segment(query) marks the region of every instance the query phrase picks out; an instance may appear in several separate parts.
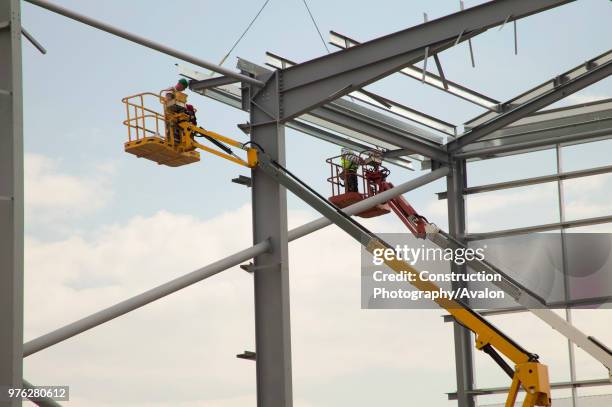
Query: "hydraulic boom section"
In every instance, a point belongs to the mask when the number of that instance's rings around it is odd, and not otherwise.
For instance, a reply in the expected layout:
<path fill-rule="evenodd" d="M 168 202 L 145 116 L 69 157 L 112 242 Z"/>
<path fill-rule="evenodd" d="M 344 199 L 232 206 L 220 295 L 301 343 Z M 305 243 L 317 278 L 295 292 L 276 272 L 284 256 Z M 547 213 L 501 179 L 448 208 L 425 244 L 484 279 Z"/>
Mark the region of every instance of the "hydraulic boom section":
<path fill-rule="evenodd" d="M 182 92 L 186 87 L 179 82 L 176 86 L 158 94 L 144 93 L 124 98 L 128 116 L 124 123 L 128 128 L 128 140 L 125 144 L 126 152 L 169 166 L 179 166 L 199 161 L 199 149 L 216 155 L 243 166 L 263 171 L 318 211 L 363 245 L 370 253 L 393 248 L 342 211 L 339 207 L 322 196 L 277 162 L 273 160 L 257 145 L 247 147 L 248 143 L 242 143 L 198 127 L 195 118 L 195 110 L 186 104 L 187 96 Z M 476 347 L 491 356 L 512 379 L 512 383 L 505 407 L 514 407 L 518 392 L 521 388 L 526 392 L 523 407 L 551 406 L 550 389 L 547 367 L 539 362 L 536 354 L 527 351 L 462 302 L 444 297 L 432 296 L 437 304 L 447 310 L 457 322 L 476 334 Z M 333 161 L 330 182 L 345 186 L 349 195 L 335 200 L 343 204 L 353 199 L 360 200 L 393 187 L 386 179 L 388 172 L 381 164 L 377 154 L 370 154 L 364 158 L 341 159 L 340 168 L 335 174 Z M 428 235 L 432 226 L 402 198 L 394 198 L 385 205 L 373 208 L 373 212 L 358 214 L 365 217 L 377 216 L 394 210 L 417 237 L 424 238 Z M 395 256 L 383 256 L 384 263 L 397 273 L 419 274 L 411 265 Z M 420 291 L 439 292 L 441 288 L 432 282 L 417 278 L 410 281 Z M 163 106 L 163 114 L 146 107 L 144 97 L 154 97 Z M 363 194 L 359 193 L 355 162 L 362 164 L 362 179 L 366 188 Z M 195 137 L 204 137 L 217 148 L 208 147 L 196 141 Z M 239 158 L 229 146 L 245 151 L 247 158 Z M 515 365 L 510 365 L 502 355 Z"/>
<path fill-rule="evenodd" d="M 527 351 L 496 328 L 468 306 L 459 301 L 442 297 L 435 300 L 438 305 L 448 311 L 458 323 L 472 331 L 476 337 L 476 347 L 491 356 L 496 363 L 511 377 L 512 383 L 506 402 L 506 407 L 514 407 L 519 390 L 523 389 L 526 393 L 522 407 L 551 406 L 550 386 L 547 366 L 540 363 L 536 354 Z M 278 163 L 269 159 L 265 153 L 260 151 L 258 162 L 258 168 L 264 171 L 346 232 L 361 244 L 371 253 L 377 251 L 390 249 L 395 253 L 391 246 L 311 188 L 289 171 Z M 439 292 L 441 288 L 431 281 L 421 280 L 416 269 L 393 254 L 383 256 L 384 263 L 397 273 L 404 274 L 409 273 L 416 277 L 409 282 L 421 291 Z M 513 362 L 513 368 L 501 355 Z"/>

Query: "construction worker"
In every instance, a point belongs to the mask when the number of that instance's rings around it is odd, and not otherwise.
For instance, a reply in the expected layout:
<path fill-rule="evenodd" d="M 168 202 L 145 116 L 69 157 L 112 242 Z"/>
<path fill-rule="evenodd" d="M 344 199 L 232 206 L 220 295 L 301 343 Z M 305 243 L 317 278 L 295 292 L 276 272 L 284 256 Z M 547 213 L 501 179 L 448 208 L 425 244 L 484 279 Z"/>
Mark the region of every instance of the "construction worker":
<path fill-rule="evenodd" d="M 171 92 L 181 92 L 184 90 L 188 88 L 189 84 L 187 80 L 183 78 L 181 78 L 177 83 L 177 84 L 167 90 Z"/>
<path fill-rule="evenodd" d="M 175 93 L 177 92 L 181 92 L 186 89 L 188 88 L 189 84 L 187 80 L 183 78 L 181 78 L 177 83 L 177 84 L 169 88 L 163 90 L 162 92 L 166 92 L 165 96 L 167 101 L 169 101 L 175 98 Z"/>
<path fill-rule="evenodd" d="M 360 160 L 359 156 L 348 148 L 343 148 L 341 151 L 341 156 L 340 160 L 343 171 L 340 175 L 344 180 L 345 184 L 345 190 L 348 194 L 348 192 L 358 192 L 358 181 L 357 172 L 359 168 L 360 164 Z"/>
<path fill-rule="evenodd" d="M 189 122 L 194 125 L 197 126 L 197 121 L 196 114 L 197 110 L 194 106 L 190 104 L 186 104 L 186 113 L 189 117 Z"/>
<path fill-rule="evenodd" d="M 189 121 L 195 121 L 195 110 L 192 105 L 192 115 L 186 111 L 186 106 L 182 103 L 177 103 L 177 93 L 186 89 L 189 85 L 188 81 L 182 77 L 175 85 L 169 88 L 162 90 L 161 93 L 165 92 L 165 99 L 166 113 L 171 112 L 178 113 L 182 112 L 187 113 L 190 117 Z M 166 126 L 166 135 L 168 142 L 172 141 L 173 146 L 177 146 L 181 144 L 181 132 L 176 122 L 171 124 L 173 125 Z"/>

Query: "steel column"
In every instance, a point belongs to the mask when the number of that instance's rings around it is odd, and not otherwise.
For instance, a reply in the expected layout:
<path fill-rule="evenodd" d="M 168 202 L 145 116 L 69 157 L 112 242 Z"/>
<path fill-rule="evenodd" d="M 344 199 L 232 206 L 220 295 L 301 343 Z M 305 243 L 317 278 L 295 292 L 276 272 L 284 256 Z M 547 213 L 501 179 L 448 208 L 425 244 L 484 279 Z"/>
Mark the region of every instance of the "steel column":
<path fill-rule="evenodd" d="M 22 116 L 21 39 L 20 0 L 5 0 L 0 3 L 0 54 L 2 58 L 0 62 L 0 251 L 0 385 L 16 388 L 22 388 L 23 303 L 23 139 Z M 12 401 L 0 401 L 1 406 L 21 406 L 21 399 Z"/>
<path fill-rule="evenodd" d="M 566 231 L 563 227 L 560 231 L 563 275 L 564 279 L 563 285 L 564 289 L 564 300 L 567 302 L 571 300 L 571 294 L 569 284 L 570 282 L 568 266 L 567 239 L 565 235 Z M 560 177 L 557 181 L 559 220 L 560 224 L 566 221 L 565 208 L 565 198 L 563 181 Z M 568 347 L 568 353 L 570 380 L 572 383 L 576 381 L 576 374 L 575 359 L 574 344 L 568 339 L 567 343 Z M 563 169 L 562 160 L 562 146 L 558 144 L 556 147 L 556 170 L 557 176 L 562 173 Z M 571 387 L 572 403 L 572 407 L 577 407 L 577 402 L 578 396 L 576 387 Z M 565 317 L 569 324 L 572 322 L 572 312 L 570 307 L 566 304 L 565 309 Z"/>
<path fill-rule="evenodd" d="M 467 329 L 455 322 L 453 325 L 458 407 L 475 407 L 475 398 L 470 392 L 474 387 L 473 358 L 473 341 L 471 332 Z M 452 163 L 451 171 L 447 177 L 447 195 L 449 234 L 463 243 L 466 226 L 464 191 L 467 185 L 465 160 L 459 160 Z M 451 272 L 459 274 L 467 273 L 466 267 L 451 263 Z M 454 290 L 468 283 L 453 283 Z"/>
<path fill-rule="evenodd" d="M 292 383 L 291 360 L 290 315 L 286 189 L 256 166 L 252 171 L 252 184 L 253 226 L 254 244 L 270 239 L 271 251 L 254 257 L 254 281 L 256 348 L 257 402 L 258 407 L 292 407 Z M 284 125 L 279 122 L 279 99 L 280 73 L 274 73 L 260 92 L 251 87 L 249 98 L 250 107 L 251 141 L 257 145 L 273 159 L 284 165 L 285 161 L 285 138 Z"/>

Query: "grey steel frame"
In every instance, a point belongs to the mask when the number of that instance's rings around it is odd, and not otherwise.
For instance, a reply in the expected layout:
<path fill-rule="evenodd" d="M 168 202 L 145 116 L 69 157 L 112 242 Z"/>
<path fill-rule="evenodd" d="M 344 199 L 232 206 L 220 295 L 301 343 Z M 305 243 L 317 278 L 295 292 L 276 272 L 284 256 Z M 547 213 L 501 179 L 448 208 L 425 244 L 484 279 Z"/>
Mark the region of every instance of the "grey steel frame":
<path fill-rule="evenodd" d="M 455 365 L 457 384 L 457 399 L 460 407 L 473 407 L 477 404 L 470 392 L 474 387 L 473 338 L 470 331 L 455 321 L 453 327 L 455 354 Z M 464 238 L 466 222 L 464 191 L 467 185 L 466 160 L 457 160 L 453 162 L 451 172 L 447 178 L 447 189 L 449 198 L 447 203 L 449 234 L 460 242 L 465 243 Z M 467 266 L 451 263 L 451 272 L 459 274 L 467 274 Z M 453 283 L 453 290 L 467 284 Z"/>
<path fill-rule="evenodd" d="M 281 407 L 293 405 L 292 387 L 289 283 L 286 189 L 258 167 L 252 168 L 252 204 L 254 245 L 269 239 L 271 247 L 268 252 L 254 257 L 255 332 L 256 340 L 257 406 Z M 264 89 L 259 89 L 252 86 L 247 88 L 250 117 L 250 138 L 252 143 L 262 149 L 273 159 L 285 165 L 285 128 L 278 120 L 281 104 L 278 98 L 278 92 L 266 93 Z M 260 80 L 274 83 L 275 88 L 280 86 L 278 73 L 261 75 Z"/>
<path fill-rule="evenodd" d="M 24 237 L 23 214 L 23 151 L 22 98 L 21 41 L 20 0 L 5 0 L 0 3 L 0 54 L 3 60 L 0 64 L 0 251 L 0 384 L 18 388 L 22 388 L 22 360 L 21 356 L 23 340 L 23 241 Z M 1 403 L 13 407 L 21 405 L 21 399 Z"/>
<path fill-rule="evenodd" d="M 567 228 L 612 222 L 612 215 L 567 221 L 565 217 L 564 192 L 563 181 L 569 179 L 576 179 L 589 176 L 606 174 L 612 172 L 612 166 L 606 166 L 568 172 L 563 172 L 562 159 L 562 145 L 548 146 L 554 148 L 556 153 L 556 174 L 493 184 L 482 185 L 464 189 L 463 195 L 474 194 L 520 187 L 544 183 L 556 182 L 558 191 L 559 222 L 550 224 L 532 226 L 521 228 L 482 233 L 463 234 L 465 241 L 469 241 L 552 230 L 559 230 L 561 234 L 563 264 L 565 273 L 567 268 L 565 240 L 564 235 Z M 612 384 L 609 379 L 597 379 L 577 381 L 575 363 L 574 344 L 568 340 L 568 352 L 570 381 L 550 384 L 553 389 L 571 389 L 572 406 L 578 406 L 577 388 L 584 387 L 604 386 Z M 565 290 L 566 288 L 565 318 L 570 324 L 572 319 L 571 307 L 598 303 L 598 301 L 609 301 L 609 298 L 596 299 L 579 301 L 568 301 L 567 292 L 568 287 L 566 278 Z M 498 394 L 508 391 L 508 387 L 498 387 L 494 388 L 473 388 L 467 391 L 468 395 L 483 395 Z M 518 307 L 504 310 L 494 310 L 490 312 L 483 312 L 483 315 L 493 315 L 528 311 L 524 308 Z M 453 206 L 450 201 L 456 195 L 449 187 L 447 192 L 439 193 L 439 199 L 449 199 L 449 203 L 449 207 Z M 448 394 L 450 400 L 462 400 L 463 394 L 459 391 Z M 445 317 L 445 321 L 449 322 L 453 319 Z M 572 120 L 571 117 L 564 120 Z M 612 133 L 608 129 L 608 134 Z"/>
<path fill-rule="evenodd" d="M 431 73 L 417 66 L 408 66 L 398 71 L 408 77 L 421 81 L 426 84 L 485 108 L 489 110 L 498 111 L 500 108 L 500 102 L 496 100 L 481 94 L 466 87 L 442 77 Z M 330 44 L 342 49 L 351 48 L 361 43 L 345 35 L 332 31 L 330 34 Z M 439 71 L 441 71 L 438 59 L 436 63 Z M 434 58 L 437 58 L 437 54 L 434 54 Z"/>
<path fill-rule="evenodd" d="M 231 71 L 41 0 L 25 0 L 73 19 L 219 73 L 225 76 L 200 85 L 202 89 L 239 81 L 247 85 L 241 99 L 243 108 L 251 113 L 250 130 L 251 140 L 261 145 L 274 160 L 284 163 L 284 126 L 306 114 L 350 130 L 373 134 L 376 144 L 382 141 L 409 154 L 420 154 L 432 160 L 432 167 L 450 168 L 447 180 L 449 195 L 449 223 L 452 235 L 459 239 L 465 238 L 465 209 L 464 204 L 466 156 L 461 156 L 467 146 L 557 100 L 609 75 L 612 70 L 609 60 L 594 60 L 584 65 L 584 71 L 575 77 L 566 75 L 553 82 L 553 89 L 509 109 L 475 127 L 446 146 L 418 137 L 403 129 L 395 129 L 372 118 L 371 112 L 340 98 L 369 84 L 483 32 L 489 28 L 570 2 L 566 0 L 503 0 L 487 3 L 328 55 L 271 73 L 240 68 L 242 73 Z M 286 228 L 286 191 L 274 180 L 255 169 L 253 173 L 253 213 L 255 250 L 247 254 L 255 256 L 255 268 L 262 270 L 255 279 L 258 404 L 268 406 L 291 406 L 291 390 L 287 252 L 287 243 L 291 237 Z M 470 406 L 474 404 L 470 336 L 458 325 L 455 330 L 459 406 Z M 129 306 L 113 310 L 122 312 L 108 319 L 96 317 L 88 321 L 89 328 L 129 311 Z M 144 296 L 130 306 L 141 306 L 156 298 Z M 23 233 L 10 236 L 18 244 L 22 243 Z M 80 332 L 74 325 L 67 338 Z M 181 288 L 166 286 L 167 294 Z M 15 174 L 14 164 L 6 173 Z M 8 54 L 14 57 L 19 51 L 13 50 Z M 443 77 L 443 87 L 448 87 L 448 81 Z M 323 134 L 316 130 L 310 129 L 310 133 Z M 17 224 L 18 216 L 10 219 Z M 607 135 L 604 131 L 594 137 Z M 19 101 L 13 93 L 13 102 Z M 501 109 L 488 107 L 494 112 Z"/>

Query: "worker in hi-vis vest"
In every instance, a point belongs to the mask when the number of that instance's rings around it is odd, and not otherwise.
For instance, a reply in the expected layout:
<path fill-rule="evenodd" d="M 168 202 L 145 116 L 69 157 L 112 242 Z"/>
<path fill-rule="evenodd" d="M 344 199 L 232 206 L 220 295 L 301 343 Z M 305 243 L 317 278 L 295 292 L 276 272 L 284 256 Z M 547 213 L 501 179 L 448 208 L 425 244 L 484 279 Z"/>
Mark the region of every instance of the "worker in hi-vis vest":
<path fill-rule="evenodd" d="M 341 175 L 340 175 L 344 181 L 345 187 L 346 192 L 358 192 L 358 181 L 357 172 L 360 165 L 360 159 L 354 152 L 344 147 L 341 151 L 341 164 L 343 171 Z"/>

